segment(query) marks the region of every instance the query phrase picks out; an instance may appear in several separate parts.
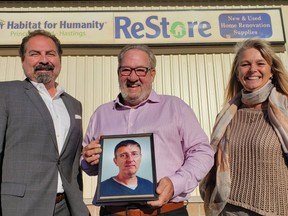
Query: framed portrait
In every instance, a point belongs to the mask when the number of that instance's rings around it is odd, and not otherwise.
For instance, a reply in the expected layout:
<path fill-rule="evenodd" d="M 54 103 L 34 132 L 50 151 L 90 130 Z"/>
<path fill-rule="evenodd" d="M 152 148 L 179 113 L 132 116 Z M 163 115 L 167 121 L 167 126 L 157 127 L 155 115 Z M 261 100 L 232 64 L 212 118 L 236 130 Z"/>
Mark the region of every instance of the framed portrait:
<path fill-rule="evenodd" d="M 144 133 L 142 134 L 114 135 L 106 135 L 102 136 L 100 142 L 102 149 L 102 151 L 99 163 L 99 169 L 97 183 L 96 200 L 97 204 L 126 202 L 137 203 L 157 199 L 156 188 L 157 180 L 156 176 L 155 163 L 153 133 Z"/>

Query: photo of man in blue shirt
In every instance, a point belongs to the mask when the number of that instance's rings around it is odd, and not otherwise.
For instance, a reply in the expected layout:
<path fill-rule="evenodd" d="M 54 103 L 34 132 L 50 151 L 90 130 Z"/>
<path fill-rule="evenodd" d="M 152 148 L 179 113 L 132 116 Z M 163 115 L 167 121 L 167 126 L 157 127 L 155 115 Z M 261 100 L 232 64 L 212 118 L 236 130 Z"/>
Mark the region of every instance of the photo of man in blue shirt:
<path fill-rule="evenodd" d="M 105 196 L 113 196 L 145 195 L 154 193 L 153 188 L 153 183 L 146 179 L 140 177 L 136 175 L 137 172 L 140 166 L 142 157 L 140 144 L 134 140 L 128 139 L 129 140 L 124 140 L 117 144 L 114 149 L 114 156 L 113 160 L 115 164 L 119 169 L 119 173 L 115 176 L 101 182 L 100 191 L 100 197 Z"/>

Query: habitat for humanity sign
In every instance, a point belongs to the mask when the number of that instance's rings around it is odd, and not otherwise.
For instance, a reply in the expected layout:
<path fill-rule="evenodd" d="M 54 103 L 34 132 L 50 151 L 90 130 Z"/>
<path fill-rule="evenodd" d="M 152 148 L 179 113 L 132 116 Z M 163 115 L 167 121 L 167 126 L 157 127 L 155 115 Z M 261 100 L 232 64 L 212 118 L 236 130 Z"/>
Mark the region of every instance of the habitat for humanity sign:
<path fill-rule="evenodd" d="M 109 45 L 118 44 L 138 43 L 153 44 L 180 44 L 229 43 L 253 37 L 264 38 L 273 42 L 285 42 L 283 27 L 282 22 L 281 10 L 276 8 L 270 9 L 264 9 L 234 10 L 196 10 L 150 11 L 73 11 L 29 12 L 0 12 L 0 45 L 19 45 L 23 37 L 27 34 L 29 30 L 42 29 L 48 30 L 54 34 L 61 40 L 62 44 L 77 44 L 90 45 L 105 44 Z"/>

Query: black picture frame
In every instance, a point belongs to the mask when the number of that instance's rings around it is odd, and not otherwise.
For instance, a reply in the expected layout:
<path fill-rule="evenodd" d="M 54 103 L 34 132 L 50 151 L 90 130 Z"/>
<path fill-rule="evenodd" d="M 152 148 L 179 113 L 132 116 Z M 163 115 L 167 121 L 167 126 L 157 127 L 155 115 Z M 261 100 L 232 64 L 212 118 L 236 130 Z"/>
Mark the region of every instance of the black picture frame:
<path fill-rule="evenodd" d="M 100 157 L 98 174 L 96 196 L 96 203 L 102 205 L 112 203 L 141 203 L 145 201 L 156 200 L 158 196 L 157 197 L 156 190 L 157 182 L 155 164 L 154 146 L 153 133 L 140 133 L 138 134 L 112 135 L 107 135 L 101 136 L 100 142 L 102 150 L 101 157 Z M 139 166 L 137 170 L 135 165 L 137 181 L 143 183 L 132 190 L 132 189 L 118 183 L 114 177 L 119 173 L 119 169 L 114 160 L 114 152 L 116 145 L 122 141 L 126 141 L 129 140 L 133 140 L 138 143 L 141 147 L 141 152 Z M 117 161 L 121 159 L 117 156 Z"/>

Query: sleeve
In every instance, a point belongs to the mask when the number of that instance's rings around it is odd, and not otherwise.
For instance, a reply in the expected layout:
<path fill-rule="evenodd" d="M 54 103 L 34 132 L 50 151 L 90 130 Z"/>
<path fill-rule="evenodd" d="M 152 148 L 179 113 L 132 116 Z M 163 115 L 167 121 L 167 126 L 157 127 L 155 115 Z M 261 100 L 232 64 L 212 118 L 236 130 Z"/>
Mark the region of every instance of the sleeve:
<path fill-rule="evenodd" d="M 192 109 L 188 105 L 183 102 L 185 104 L 180 106 L 181 108 L 178 113 L 179 136 L 181 141 L 184 158 L 184 162 L 182 166 L 176 171 L 174 175 L 170 176 L 172 182 L 174 187 L 174 196 L 172 201 L 179 201 L 184 199 L 182 198 L 189 198 L 191 192 L 197 187 L 199 183 L 206 175 L 214 164 L 214 152 L 209 143 L 209 139 L 201 127 Z"/>
<path fill-rule="evenodd" d="M 5 92 L 6 92 L 1 83 L 0 86 L 0 93 L 1 91 L 0 98 L 0 160 L 1 162 L 2 163 L 2 159 L 3 155 L 4 147 L 5 136 L 7 124 L 8 115 L 6 109 Z M 3 165 L 1 163 L 1 166 Z"/>
<path fill-rule="evenodd" d="M 94 113 L 91 117 L 89 122 L 87 130 L 82 143 L 82 147 L 84 147 L 92 141 L 95 133 L 96 133 L 94 124 L 96 119 L 96 112 L 94 112 Z M 87 175 L 92 176 L 98 175 L 98 165 L 91 165 L 85 161 L 83 157 L 81 156 L 80 160 L 80 164 L 82 169 Z"/>

